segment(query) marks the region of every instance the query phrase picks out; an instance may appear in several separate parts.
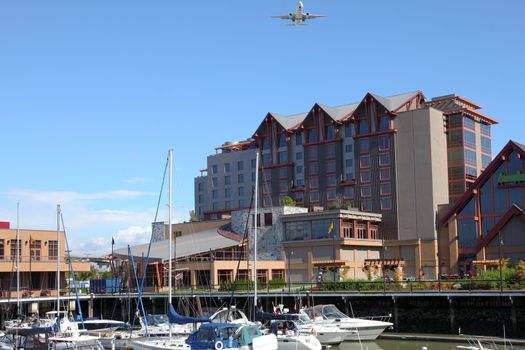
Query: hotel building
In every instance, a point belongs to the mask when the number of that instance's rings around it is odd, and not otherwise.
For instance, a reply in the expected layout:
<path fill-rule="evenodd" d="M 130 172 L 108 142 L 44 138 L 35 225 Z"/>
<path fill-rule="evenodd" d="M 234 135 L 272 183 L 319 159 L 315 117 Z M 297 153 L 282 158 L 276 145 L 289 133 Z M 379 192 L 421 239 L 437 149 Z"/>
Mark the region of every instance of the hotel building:
<path fill-rule="evenodd" d="M 426 100 L 421 90 L 388 97 L 368 93 L 357 103 L 333 107 L 315 103 L 308 112 L 289 116 L 268 113 L 252 135 L 252 139 L 239 143 L 228 143 L 217 149 L 218 153 L 209 157 L 207 167 L 195 181 L 195 206 L 200 219 L 217 219 L 233 210 L 249 207 L 254 180 L 255 152 L 260 151 L 261 158 L 260 189 L 261 207 L 281 206 L 284 196 L 291 196 L 299 206 L 328 208 L 344 201 L 344 206 L 382 215 L 379 236 L 389 248 L 385 253 L 390 258 L 402 258 L 415 262 L 404 269 L 410 274 L 432 276 L 437 273 L 437 218 L 438 206 L 456 201 L 472 184 L 491 159 L 490 129 L 495 120 L 481 114 L 478 105 L 456 95 L 449 95 Z M 247 172 L 245 164 L 252 166 Z"/>

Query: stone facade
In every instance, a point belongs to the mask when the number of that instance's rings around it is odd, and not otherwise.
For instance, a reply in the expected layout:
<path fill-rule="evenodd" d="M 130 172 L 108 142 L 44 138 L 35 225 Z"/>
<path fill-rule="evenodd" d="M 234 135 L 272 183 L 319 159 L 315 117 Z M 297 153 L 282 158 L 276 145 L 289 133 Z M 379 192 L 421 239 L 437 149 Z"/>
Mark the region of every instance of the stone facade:
<path fill-rule="evenodd" d="M 165 224 L 164 222 L 154 222 L 156 223 L 152 223 L 152 241 L 155 242 L 161 241 L 166 239 Z"/>
<path fill-rule="evenodd" d="M 284 207 L 275 207 L 261 208 L 258 210 L 259 222 L 257 237 L 257 259 L 265 261 L 278 260 L 282 260 L 281 249 L 281 243 L 284 237 L 284 229 L 281 218 L 286 215 L 291 214 L 308 213 L 308 208 L 283 206 Z M 243 237 L 249 213 L 252 218 L 248 221 L 249 241 L 249 251 L 250 257 L 253 257 L 254 248 L 253 241 L 254 243 L 253 210 L 246 209 L 232 212 L 231 220 L 232 230 Z"/>

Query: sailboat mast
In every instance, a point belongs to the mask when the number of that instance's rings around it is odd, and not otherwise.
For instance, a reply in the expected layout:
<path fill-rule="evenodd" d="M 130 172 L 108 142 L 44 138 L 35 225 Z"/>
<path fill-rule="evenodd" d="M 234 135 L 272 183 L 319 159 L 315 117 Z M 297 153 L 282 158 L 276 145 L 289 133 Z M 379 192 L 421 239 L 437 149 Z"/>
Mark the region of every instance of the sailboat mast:
<path fill-rule="evenodd" d="M 258 194 L 259 172 L 259 153 L 257 150 L 256 155 L 256 168 L 254 196 L 255 209 L 254 210 L 254 251 L 253 256 L 254 262 L 254 317 L 257 310 L 257 280 L 257 234 L 258 212 Z"/>
<path fill-rule="evenodd" d="M 61 208 L 60 210 L 60 205 L 57 205 L 57 280 L 57 307 L 56 305 L 57 313 L 57 319 L 59 319 L 60 315 L 59 316 L 60 306 L 60 214 Z"/>
<path fill-rule="evenodd" d="M 169 267 L 168 276 L 169 299 L 168 301 L 170 306 L 172 303 L 172 161 L 173 151 L 171 148 L 169 151 L 169 189 L 168 222 L 169 250 L 169 256 L 168 269 Z M 171 322 L 169 325 L 169 336 L 172 337 Z"/>
<path fill-rule="evenodd" d="M 17 219 L 16 240 L 16 263 L 17 285 L 17 314 L 20 314 L 20 248 L 19 225 L 19 203 L 17 203 Z"/>

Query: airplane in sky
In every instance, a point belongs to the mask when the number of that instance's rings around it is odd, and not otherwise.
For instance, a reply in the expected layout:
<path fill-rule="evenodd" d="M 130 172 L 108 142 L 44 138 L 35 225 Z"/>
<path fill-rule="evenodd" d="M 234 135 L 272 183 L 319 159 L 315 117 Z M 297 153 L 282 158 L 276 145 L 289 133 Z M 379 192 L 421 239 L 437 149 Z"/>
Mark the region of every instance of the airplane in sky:
<path fill-rule="evenodd" d="M 325 17 L 322 15 L 317 15 L 311 14 L 307 12 L 303 14 L 303 2 L 299 1 L 296 8 L 296 13 L 289 13 L 288 15 L 280 16 L 272 16 L 272 18 L 276 18 L 288 20 L 290 20 L 294 23 L 290 25 L 293 26 L 298 26 L 305 25 L 304 23 L 307 19 L 311 19 L 321 17 Z"/>

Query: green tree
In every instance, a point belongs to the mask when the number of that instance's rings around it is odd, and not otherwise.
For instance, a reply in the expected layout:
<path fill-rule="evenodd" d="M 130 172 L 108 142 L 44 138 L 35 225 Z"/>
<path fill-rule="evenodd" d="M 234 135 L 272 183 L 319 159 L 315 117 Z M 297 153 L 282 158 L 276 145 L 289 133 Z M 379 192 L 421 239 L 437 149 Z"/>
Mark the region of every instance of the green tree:
<path fill-rule="evenodd" d="M 290 206 L 294 207 L 296 204 L 294 200 L 289 196 L 284 196 L 282 200 L 284 206 Z"/>

